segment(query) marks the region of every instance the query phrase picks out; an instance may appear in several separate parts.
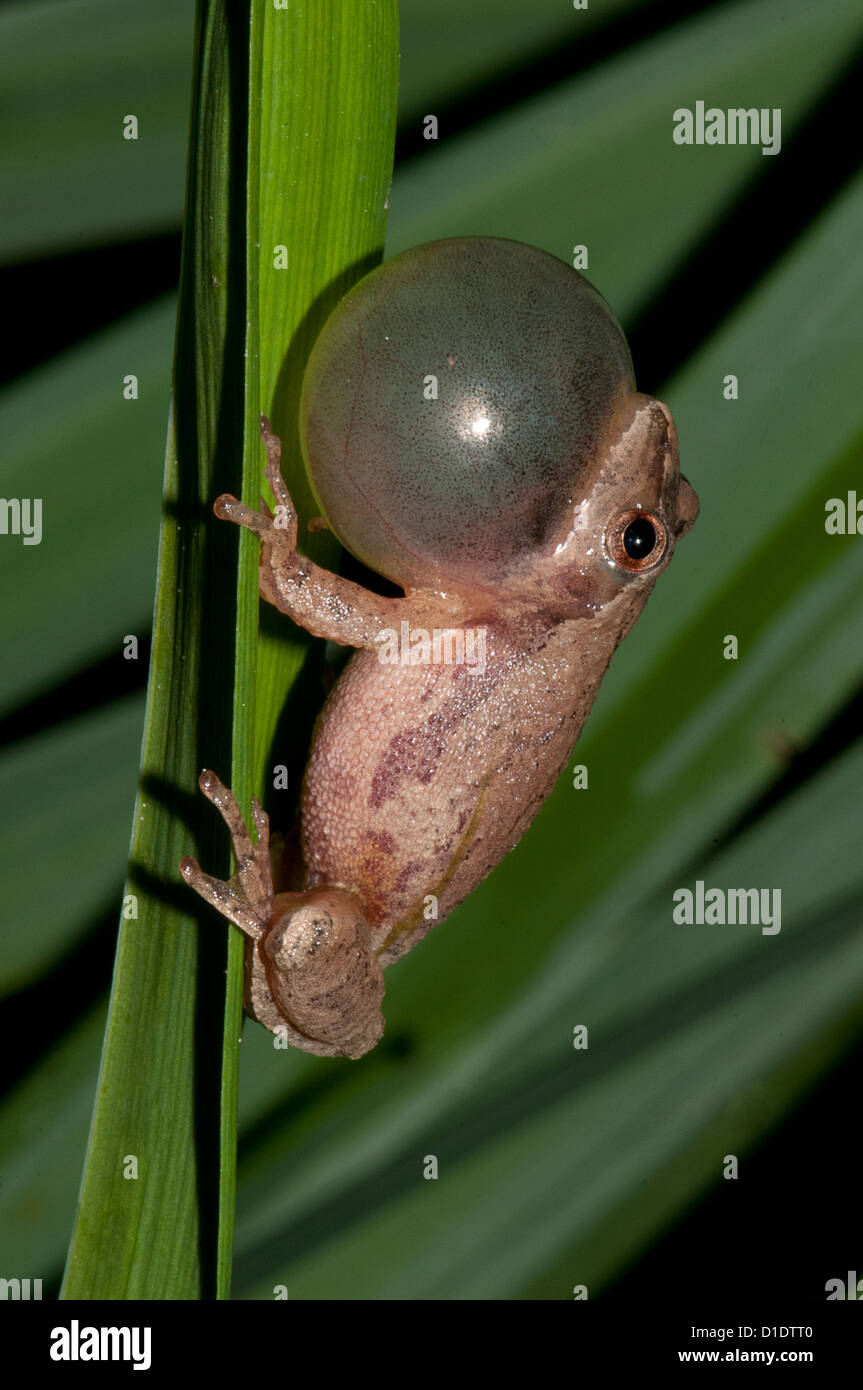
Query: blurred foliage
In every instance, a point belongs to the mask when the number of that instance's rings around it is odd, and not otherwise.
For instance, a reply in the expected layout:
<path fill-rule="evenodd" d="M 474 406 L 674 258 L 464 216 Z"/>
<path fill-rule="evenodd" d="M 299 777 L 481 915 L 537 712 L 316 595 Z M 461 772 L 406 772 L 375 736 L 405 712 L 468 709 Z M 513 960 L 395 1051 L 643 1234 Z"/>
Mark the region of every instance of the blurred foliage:
<path fill-rule="evenodd" d="M 844 140 L 863 33 L 859 4 L 756 0 L 692 7 L 627 2 L 577 12 L 557 3 L 402 1 L 399 153 L 390 202 L 387 254 L 448 234 L 516 236 L 570 260 L 575 244 L 589 247 L 589 273 L 630 334 L 639 384 L 667 400 L 679 426 L 683 469 L 700 494 L 703 513 L 611 667 L 574 760 L 589 769 L 589 791 L 575 791 L 568 772 L 521 845 L 437 933 L 388 973 L 384 1042 L 358 1065 L 275 1051 L 266 1032 L 247 1024 L 241 1048 L 235 1298 L 258 1298 L 287 1283 L 292 1298 L 570 1298 L 576 1283 L 600 1294 L 700 1196 L 720 1186 L 725 1154 L 747 1155 L 853 1044 L 863 1018 L 858 724 L 836 723 L 863 679 L 860 538 L 826 535 L 824 502 L 860 486 L 863 433 L 861 306 L 863 179 L 824 145 Z M 0 1117 L 2 1271 L 58 1280 L 70 1237 L 99 1060 L 107 962 L 86 949 L 121 890 L 143 718 L 141 683 L 117 673 L 125 634 L 146 638 L 154 581 L 174 308 L 160 299 L 5 384 L 0 399 L 2 496 L 44 496 L 44 542 L 0 541 L 4 610 L 2 841 L 8 860 L 0 978 L 20 1047 Z M 135 13 L 102 0 L 33 0 L 0 11 L 4 185 L 12 195 L 0 242 L 9 275 L 21 261 L 180 228 L 191 69 L 192 5 L 160 0 Z M 703 100 L 712 106 L 782 108 L 782 153 L 766 158 L 758 146 L 679 148 L 671 139 L 673 110 Z M 710 886 L 782 889 L 782 932 L 673 924 L 671 891 L 701 879 Z M 262 616 L 261 667 L 272 674 L 293 643 Z M 119 135 L 125 112 L 152 113 L 149 135 L 130 148 Z M 234 652 L 227 642 L 213 676 L 231 688 Z M 804 1292 L 819 1297 L 830 1270 L 812 1270 Z M 136 404 L 121 396 L 127 371 L 142 382 Z M 438 142 L 421 138 L 426 113 L 440 118 Z M 438 1156 L 440 1180 L 422 1180 L 427 1154 Z M 739 660 L 722 659 L 726 634 L 739 638 Z M 573 1028 L 589 1027 L 590 1049 L 573 1049 Z M 738 376 L 739 400 L 722 395 L 728 373 Z M 258 732 L 257 767 L 273 735 Z"/>

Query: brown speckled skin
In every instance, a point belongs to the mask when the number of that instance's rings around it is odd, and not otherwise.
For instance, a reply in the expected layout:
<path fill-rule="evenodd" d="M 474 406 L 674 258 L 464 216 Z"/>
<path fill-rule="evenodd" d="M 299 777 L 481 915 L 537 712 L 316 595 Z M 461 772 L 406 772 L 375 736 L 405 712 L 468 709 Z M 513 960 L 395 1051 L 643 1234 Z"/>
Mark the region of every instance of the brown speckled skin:
<path fill-rule="evenodd" d="M 359 895 L 384 966 L 403 955 L 454 909 L 519 841 L 552 788 L 578 736 L 621 629 L 574 635 L 572 622 L 517 639 L 501 621 L 487 621 L 486 671 L 470 675 L 465 666 L 383 666 L 374 651 L 354 655 L 323 710 L 306 774 L 302 814 L 304 855 L 309 885 L 338 883 L 352 886 Z M 437 897 L 437 918 L 424 919 L 422 906 L 429 893 Z"/>
<path fill-rule="evenodd" d="M 357 495 L 365 547 L 380 545 L 389 577 L 427 575 L 427 583 L 385 599 L 317 567 L 296 550 L 297 518 L 279 469 L 280 443 L 262 421 L 275 514 L 263 504 L 257 513 L 228 495 L 215 503 L 216 514 L 254 531 L 261 538 L 261 595 L 316 636 L 359 648 L 338 680 L 319 717 L 304 781 L 301 810 L 305 878 L 301 891 L 276 894 L 270 877 L 267 819 L 254 803 L 258 842 L 254 847 L 232 796 L 211 773 L 203 773 L 200 786 L 230 825 L 239 869 L 229 884 L 212 879 L 190 858 L 180 865 L 185 880 L 246 933 L 247 941 L 246 1011 L 292 1045 L 321 1056 L 362 1057 L 382 1036 L 383 969 L 411 949 L 479 884 L 523 836 L 569 757 L 612 655 L 639 615 L 677 542 L 697 518 L 697 496 L 679 472 L 676 430 L 666 406 L 634 390 L 625 344 L 602 298 L 570 269 L 531 248 L 522 248 L 544 294 L 550 277 L 591 327 L 584 339 L 586 391 L 596 390 L 592 406 L 567 416 L 573 328 L 567 321 L 554 391 L 564 390 L 558 425 L 574 431 L 569 447 L 557 440 L 552 507 L 539 507 L 543 460 L 519 419 L 529 458 L 533 535 L 520 551 L 513 526 L 494 523 L 495 495 L 484 496 L 484 528 L 475 558 L 462 538 L 441 565 L 432 558 L 443 532 L 427 541 L 402 497 L 403 526 L 389 526 L 369 473 Z M 347 353 L 338 381 L 356 380 L 344 427 L 344 469 L 355 486 L 351 438 L 360 452 L 379 429 L 372 390 L 367 435 L 359 427 L 363 386 L 377 369 L 390 387 L 390 351 L 399 320 L 372 275 L 345 314 L 311 373 L 318 403 L 330 362 Z M 379 639 L 404 621 L 413 629 L 482 629 L 486 643 L 484 671 L 458 665 L 382 663 Z M 484 256 L 511 261 L 515 244 L 468 238 L 405 254 L 385 285 L 423 272 L 423 257 L 467 265 L 466 295 L 485 270 Z M 619 545 L 629 514 L 649 516 L 659 539 L 650 558 L 632 567 Z M 530 328 L 536 311 L 544 334 L 549 307 L 537 302 L 528 278 L 520 312 Z M 361 328 L 361 369 L 350 378 L 350 330 Z M 474 411 L 491 412 L 471 378 L 461 397 Z M 444 317 L 438 348 L 454 339 L 456 319 Z M 374 314 L 388 314 L 374 339 Z M 534 375 L 538 398 L 549 383 Z M 416 366 L 402 363 L 410 383 Z"/>

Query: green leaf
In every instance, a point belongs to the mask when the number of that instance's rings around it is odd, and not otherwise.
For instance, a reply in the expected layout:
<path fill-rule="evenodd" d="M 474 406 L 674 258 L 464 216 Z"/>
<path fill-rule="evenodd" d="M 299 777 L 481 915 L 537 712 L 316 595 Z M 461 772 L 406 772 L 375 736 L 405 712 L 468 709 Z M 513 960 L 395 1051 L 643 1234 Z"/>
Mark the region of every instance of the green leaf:
<path fill-rule="evenodd" d="M 421 119 L 420 111 L 440 112 L 444 105 L 469 95 L 474 89 L 504 73 L 553 53 L 562 45 L 579 42 L 623 16 L 648 9 L 653 0 L 607 0 L 601 5 L 579 9 L 556 0 L 535 0 L 528 6 L 520 0 L 495 0 L 492 19 L 488 5 L 465 6 L 461 0 L 438 0 L 431 6 L 424 0 L 401 0 L 402 60 L 400 79 L 400 108 L 410 118 Z"/>
<path fill-rule="evenodd" d="M 160 504 L 154 484 L 153 458 L 162 450 L 170 383 L 170 344 L 175 305 L 173 295 L 134 315 L 9 387 L 0 397 L 0 432 L 5 444 L 0 476 L 3 497 L 42 497 L 42 538 L 38 547 L 10 537 L 0 548 L 0 582 L 4 595 L 4 638 L 17 657 L 0 668 L 0 713 L 5 714 L 114 648 L 119 662 L 126 633 L 143 638 L 152 623 L 152 588 Z M 138 377 L 138 399 L 124 399 L 123 378 L 130 372 Z"/>
<path fill-rule="evenodd" d="M 856 0 L 836 0 L 826 24 L 823 12 L 805 0 L 746 0 L 713 7 L 570 80 L 561 83 L 451 138 L 444 128 L 439 141 L 398 171 L 393 190 L 386 254 L 439 237 L 483 233 L 527 241 L 571 261 L 573 245 L 586 245 L 590 254 L 588 274 L 626 325 L 749 183 L 765 173 L 771 159 L 757 146 L 682 147 L 672 142 L 673 112 L 702 98 L 718 107 L 782 108 L 782 138 L 786 146 L 863 33 L 863 16 Z"/>
<path fill-rule="evenodd" d="M 181 215 L 193 15 L 191 0 L 149 0 L 145 7 L 118 5 L 111 0 L 28 0 L 4 6 L 0 19 L 0 88 L 4 94 L 0 148 L 0 184 L 15 195 L 5 207 L 0 242 L 0 263 L 43 256 L 58 250 L 159 233 L 177 226 Z M 138 116 L 137 139 L 124 138 L 125 116 Z"/>
<path fill-rule="evenodd" d="M 227 995 L 218 985 L 225 930 L 177 879 L 177 862 L 194 844 L 188 821 L 198 827 L 199 858 L 218 872 L 215 815 L 194 792 L 200 762 L 225 770 L 229 729 L 233 744 L 233 787 L 247 812 L 253 779 L 252 740 L 261 721 L 273 720 L 270 689 L 254 694 L 257 546 L 242 537 L 239 582 L 233 576 L 234 538 L 209 513 L 213 496 L 237 482 L 241 456 L 245 459 L 243 496 L 255 502 L 263 473 L 257 414 L 270 393 L 289 446 L 295 433 L 291 394 L 276 381 L 285 359 L 294 370 L 327 303 L 381 253 L 394 133 L 397 35 L 394 6 L 356 3 L 295 5 L 288 12 L 253 6 L 249 58 L 241 58 L 239 13 L 218 3 L 201 6 L 183 278 L 153 648 L 141 780 L 133 839 L 130 889 L 137 895 L 138 916 L 121 929 L 99 1087 L 79 1210 L 63 1288 L 64 1298 L 227 1297 L 232 1237 L 236 1078 L 242 973 L 241 942 L 230 943 Z M 293 253 L 288 272 L 280 271 L 275 249 L 281 243 Z M 129 1180 L 124 1154 L 137 1158 L 138 1180 Z M 214 1024 L 225 1006 L 221 1059 Z"/>
<path fill-rule="evenodd" d="M 128 849 L 130 815 L 143 716 L 142 699 L 133 696 L 94 714 L 56 727 L 40 737 L 13 746 L 0 763 L 0 833 L 6 856 L 3 891 L 4 915 L 0 925 L 0 994 L 17 990 L 54 965 L 89 925 L 97 903 L 105 910 L 117 892 L 118 870 Z M 38 859 L 50 862 L 50 873 L 36 876 Z M 66 789 L 67 795 L 52 795 L 52 788 Z M 92 833 L 93 825 L 100 827 L 98 840 Z"/>
<path fill-rule="evenodd" d="M 20 1085 L 4 1098 L 0 1107 L 0 1167 L 4 1177 L 0 1192 L 0 1227 L 3 1233 L 3 1255 L 6 1268 L 26 1271 L 24 1277 L 42 1278 L 46 1282 L 59 1278 L 71 1228 L 87 1137 L 100 1045 L 105 1023 L 105 1001 L 88 1011 L 52 1046 Z"/>

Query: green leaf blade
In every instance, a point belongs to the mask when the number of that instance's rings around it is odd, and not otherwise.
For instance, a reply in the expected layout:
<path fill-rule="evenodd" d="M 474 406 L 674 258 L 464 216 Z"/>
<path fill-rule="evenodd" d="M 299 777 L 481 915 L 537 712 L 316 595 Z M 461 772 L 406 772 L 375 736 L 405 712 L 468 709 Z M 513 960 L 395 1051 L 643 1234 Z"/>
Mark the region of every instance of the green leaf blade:
<path fill-rule="evenodd" d="M 395 116 L 397 34 L 395 5 L 349 4 L 293 7 L 289 13 L 255 5 L 250 66 L 237 65 L 237 16 L 218 3 L 201 7 L 189 202 L 192 218 L 185 250 L 156 617 L 132 870 L 140 917 L 121 930 L 99 1089 L 78 1216 L 63 1289 L 64 1298 L 226 1297 L 229 1289 L 242 952 L 239 941 L 229 944 L 227 997 L 216 985 L 224 968 L 225 926 L 177 881 L 177 861 L 194 846 L 187 820 L 199 827 L 199 858 L 216 873 L 225 835 L 195 789 L 201 763 L 224 773 L 233 741 L 233 789 L 247 814 L 256 780 L 251 753 L 261 722 L 275 722 L 276 710 L 257 695 L 257 547 L 249 536 L 241 544 L 238 582 L 231 561 L 237 541 L 209 512 L 218 491 L 236 489 L 245 454 L 243 496 L 255 504 L 264 470 L 257 418 L 263 394 L 275 389 L 293 324 L 309 324 L 309 303 L 340 269 L 342 293 L 362 257 L 381 252 Z M 299 246 L 303 275 L 267 281 L 278 268 L 256 244 Z M 310 147 L 302 130 L 304 97 L 314 93 L 329 139 Z M 130 1180 L 121 1155 L 138 1159 L 138 1177 Z M 248 168 L 243 197 L 238 196 L 237 165 Z M 346 116 L 358 138 L 343 141 Z M 374 63 L 366 57 L 371 35 L 377 40 Z M 284 196 L 308 185 L 310 197 Z M 222 1010 L 221 1043 L 214 1022 Z M 270 123 L 257 131 L 263 108 Z M 360 187 L 372 170 L 372 190 Z"/>

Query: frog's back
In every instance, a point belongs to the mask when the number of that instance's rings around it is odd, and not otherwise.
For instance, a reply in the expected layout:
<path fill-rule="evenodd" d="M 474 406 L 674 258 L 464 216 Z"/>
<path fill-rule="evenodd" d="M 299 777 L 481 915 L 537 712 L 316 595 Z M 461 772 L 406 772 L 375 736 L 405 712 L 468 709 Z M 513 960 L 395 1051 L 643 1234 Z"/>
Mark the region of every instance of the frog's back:
<path fill-rule="evenodd" d="M 382 664 L 376 652 L 357 652 L 335 686 L 318 722 L 303 791 L 303 838 L 309 885 L 334 883 L 358 891 L 377 942 L 387 941 L 387 958 L 395 958 L 451 911 L 518 841 L 550 791 L 578 735 L 602 673 L 575 669 L 576 647 L 560 629 L 533 653 L 526 652 L 492 626 L 485 633 L 485 663 Z M 436 915 L 424 916 L 429 894 L 437 898 Z"/>

